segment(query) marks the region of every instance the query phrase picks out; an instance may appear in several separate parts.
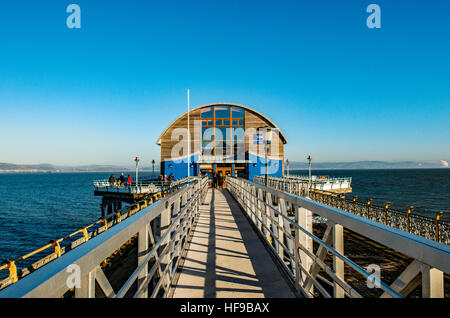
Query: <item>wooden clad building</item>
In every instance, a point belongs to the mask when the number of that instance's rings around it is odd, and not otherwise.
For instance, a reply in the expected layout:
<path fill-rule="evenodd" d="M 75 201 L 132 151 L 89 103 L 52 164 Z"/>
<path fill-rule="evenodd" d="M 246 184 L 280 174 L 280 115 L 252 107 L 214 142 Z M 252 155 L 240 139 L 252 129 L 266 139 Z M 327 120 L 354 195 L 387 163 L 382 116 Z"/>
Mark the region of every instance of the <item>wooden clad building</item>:
<path fill-rule="evenodd" d="M 266 171 L 266 156 L 268 175 L 282 178 L 284 169 L 284 146 L 288 141 L 279 128 L 266 116 L 247 106 L 230 103 L 206 104 L 192 109 L 189 113 L 189 126 L 187 112 L 178 117 L 168 126 L 157 140 L 157 144 L 161 146 L 161 172 L 167 176 L 173 173 L 175 179 L 187 177 L 188 171 L 191 176 L 216 172 L 228 175 L 244 177 L 252 180 L 255 175 L 264 175 Z"/>

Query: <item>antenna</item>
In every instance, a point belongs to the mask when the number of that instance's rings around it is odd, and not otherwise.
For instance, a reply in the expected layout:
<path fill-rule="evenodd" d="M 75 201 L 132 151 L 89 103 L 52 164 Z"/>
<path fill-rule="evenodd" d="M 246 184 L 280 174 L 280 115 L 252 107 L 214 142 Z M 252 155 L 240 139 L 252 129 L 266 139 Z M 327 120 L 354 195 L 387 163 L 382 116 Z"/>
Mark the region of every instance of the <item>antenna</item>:
<path fill-rule="evenodd" d="M 188 87 L 187 94 L 187 106 L 188 110 L 187 113 L 187 131 L 188 129 L 187 135 L 187 139 L 188 143 L 187 152 L 188 159 L 187 160 L 187 176 L 189 179 L 190 175 L 190 143 L 191 145 L 190 138 L 190 113 L 189 115 L 190 109 L 190 94 L 189 89 Z"/>

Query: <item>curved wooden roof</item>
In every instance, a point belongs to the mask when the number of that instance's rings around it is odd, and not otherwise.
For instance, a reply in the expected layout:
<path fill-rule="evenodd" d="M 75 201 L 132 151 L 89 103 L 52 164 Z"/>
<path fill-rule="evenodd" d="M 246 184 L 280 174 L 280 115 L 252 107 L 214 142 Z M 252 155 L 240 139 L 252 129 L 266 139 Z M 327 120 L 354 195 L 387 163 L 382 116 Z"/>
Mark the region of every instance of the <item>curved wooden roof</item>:
<path fill-rule="evenodd" d="M 215 106 L 233 106 L 240 107 L 244 109 L 254 113 L 260 116 L 266 121 L 274 128 L 278 129 L 280 133 L 280 137 L 285 145 L 287 143 L 287 139 L 283 132 L 279 128 L 275 123 L 266 116 L 252 108 L 244 105 L 233 103 L 208 103 L 210 104 L 206 104 L 190 109 L 190 112 L 200 109 L 204 107 Z M 182 114 L 173 121 L 172 122 L 162 133 L 157 140 L 156 144 L 160 145 L 161 143 L 162 136 L 167 132 L 169 128 L 186 115 L 187 115 L 187 112 L 185 112 Z"/>

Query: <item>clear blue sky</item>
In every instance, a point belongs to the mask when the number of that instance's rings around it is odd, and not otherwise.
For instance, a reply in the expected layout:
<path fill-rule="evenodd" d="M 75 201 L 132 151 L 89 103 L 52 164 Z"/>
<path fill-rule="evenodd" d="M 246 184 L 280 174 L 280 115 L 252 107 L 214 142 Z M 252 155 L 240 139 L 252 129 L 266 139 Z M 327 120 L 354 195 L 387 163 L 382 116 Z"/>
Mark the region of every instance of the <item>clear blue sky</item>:
<path fill-rule="evenodd" d="M 212 102 L 233 102 L 251 106 L 270 117 L 285 133 L 289 141 L 285 152 L 291 161 L 303 161 L 311 153 L 316 162 L 370 160 L 450 160 L 450 1 L 365 1 L 359 0 L 299 1 L 228 0 L 188 1 L 80 1 L 11 1 L 2 0 L 0 7 L 0 117 L 2 122 L 0 140 L 0 162 L 25 163 L 50 163 L 60 165 L 105 164 L 131 165 L 134 156 L 139 154 L 144 161 L 159 160 L 160 149 L 155 143 L 162 130 L 186 108 L 186 89 L 190 88 L 192 106 Z M 66 8 L 71 2 L 81 6 L 81 30 L 68 29 Z M 381 29 L 368 29 L 366 8 L 372 2 L 381 6 Z"/>

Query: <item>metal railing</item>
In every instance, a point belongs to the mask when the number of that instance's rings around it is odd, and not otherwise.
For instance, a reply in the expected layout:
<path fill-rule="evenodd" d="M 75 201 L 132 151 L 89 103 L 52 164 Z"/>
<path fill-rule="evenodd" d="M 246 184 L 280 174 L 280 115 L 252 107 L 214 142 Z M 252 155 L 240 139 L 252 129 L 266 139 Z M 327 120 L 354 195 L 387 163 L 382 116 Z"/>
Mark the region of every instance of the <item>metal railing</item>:
<path fill-rule="evenodd" d="M 0 291 L 0 297 L 60 297 L 73 287 L 69 283 L 76 272 L 80 278 L 80 285 L 75 288 L 75 297 L 96 297 L 96 291 L 95 286 L 96 282 L 106 297 L 124 297 L 133 285 L 137 288 L 132 292 L 132 297 L 163 297 L 168 295 L 175 272 L 199 211 L 199 207 L 206 193 L 207 187 L 207 179 L 196 179 L 191 184 L 183 187 L 174 193 L 162 199 L 121 221 L 101 235 L 96 236 L 77 248 L 61 256 L 52 262 L 30 274 L 17 282 Z M 100 264 L 122 246 L 137 234 L 138 243 L 138 266 L 119 290 L 114 291 Z M 73 267 L 78 270 L 72 272 Z"/>
<path fill-rule="evenodd" d="M 16 283 L 21 279 L 60 257 L 84 243 L 104 232 L 111 229 L 115 226 L 150 205 L 186 184 L 190 182 L 194 182 L 194 178 L 186 178 L 164 191 L 152 194 L 139 202 L 126 207 L 112 214 L 106 216 L 61 238 L 51 241 L 47 244 L 26 254 L 11 260 L 7 260 L 4 264 L 0 265 L 0 271 L 7 271 L 9 275 L 5 278 L 0 280 L 0 290 L 5 288 L 10 285 Z M 29 260 L 32 260 L 31 264 L 23 266 L 19 266 L 25 262 L 31 263 Z"/>
<path fill-rule="evenodd" d="M 308 183 L 296 183 L 288 179 L 278 178 L 269 178 L 269 187 L 301 196 L 307 196 L 316 201 L 366 218 L 404 231 L 446 244 L 450 244 L 450 223 L 448 217 L 449 214 L 443 211 L 437 212 L 428 211 L 411 207 L 402 207 L 396 206 L 389 202 L 382 202 L 371 199 L 366 199 L 355 196 L 348 198 L 344 195 L 322 190 L 312 189 L 308 195 Z M 262 183 L 264 177 L 256 176 L 255 181 Z"/>
<path fill-rule="evenodd" d="M 311 189 L 324 190 L 347 190 L 351 188 L 352 177 L 340 177 L 318 176 L 311 176 Z M 309 176 L 292 175 L 281 178 L 271 177 L 268 178 L 274 182 L 287 182 L 292 184 L 291 187 L 295 186 L 304 188 L 308 187 L 309 181 Z M 255 176 L 254 179 L 257 182 L 264 182 L 264 176 Z"/>
<path fill-rule="evenodd" d="M 361 278 L 372 282 L 384 291 L 382 297 L 405 297 L 416 287 L 422 283 L 422 297 L 444 297 L 443 272 L 450 273 L 450 247 L 403 231 L 397 230 L 370 220 L 312 200 L 274 189 L 243 179 L 231 178 L 227 178 L 227 187 L 246 213 L 272 250 L 274 254 L 278 256 L 283 268 L 298 291 L 307 297 L 319 296 L 326 297 L 361 297 L 361 293 L 345 279 L 344 267 L 350 269 Z M 390 286 L 344 255 L 344 228 L 358 234 L 410 257 L 414 260 Z M 322 238 L 313 235 L 312 214 L 325 218 L 327 227 Z M 325 261 L 327 256 L 332 258 L 333 263 L 330 267 Z M 316 250 L 312 249 L 316 244 Z"/>
<path fill-rule="evenodd" d="M 164 191 L 178 185 L 186 182 L 186 178 L 174 181 L 138 181 L 137 185 L 134 181 L 130 186 L 126 183 L 119 184 L 117 181 L 112 183 L 107 180 L 97 180 L 93 181 L 94 188 L 96 191 L 109 192 L 118 192 L 125 193 L 144 194 L 154 193 Z"/>

